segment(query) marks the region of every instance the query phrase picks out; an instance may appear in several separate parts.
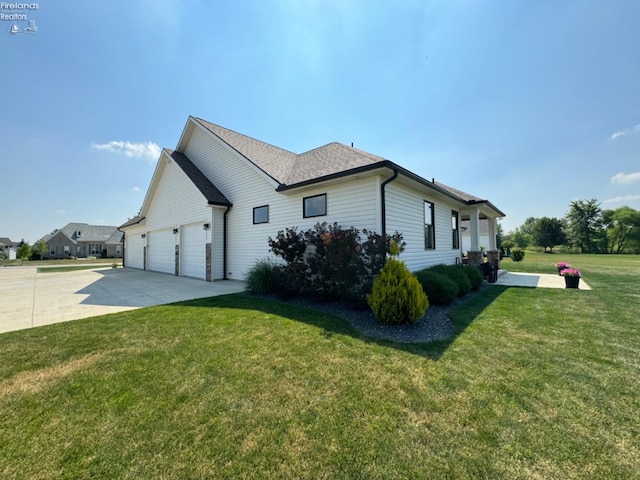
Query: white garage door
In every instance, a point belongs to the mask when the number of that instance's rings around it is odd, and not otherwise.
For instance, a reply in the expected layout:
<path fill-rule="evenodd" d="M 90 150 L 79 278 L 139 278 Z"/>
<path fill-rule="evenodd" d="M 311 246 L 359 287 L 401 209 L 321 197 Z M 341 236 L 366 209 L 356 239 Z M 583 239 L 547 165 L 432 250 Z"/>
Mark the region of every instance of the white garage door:
<path fill-rule="evenodd" d="M 144 240 L 139 234 L 130 236 L 128 234 L 125 238 L 126 243 L 125 246 L 125 266 L 128 267 L 142 269 L 144 268 L 143 251 Z"/>
<path fill-rule="evenodd" d="M 171 229 L 148 232 L 146 237 L 147 241 L 147 269 L 152 271 L 175 274 L 175 236 Z"/>
<path fill-rule="evenodd" d="M 191 277 L 202 279 L 206 279 L 206 232 L 203 228 L 202 223 L 186 225 L 181 227 L 180 264 L 181 275 Z"/>

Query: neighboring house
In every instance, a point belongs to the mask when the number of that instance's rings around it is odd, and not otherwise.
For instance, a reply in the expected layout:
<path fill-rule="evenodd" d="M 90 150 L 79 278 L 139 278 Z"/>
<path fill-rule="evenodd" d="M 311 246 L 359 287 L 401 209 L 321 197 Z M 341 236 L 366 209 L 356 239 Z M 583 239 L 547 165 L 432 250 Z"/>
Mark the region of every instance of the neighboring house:
<path fill-rule="evenodd" d="M 16 251 L 20 243 L 11 241 L 8 237 L 0 237 L 0 250 L 1 250 L 0 254 L 0 258 L 4 258 L 8 260 L 16 260 Z"/>
<path fill-rule="evenodd" d="M 69 223 L 61 229 L 43 237 L 47 247 L 47 258 L 58 259 L 71 257 L 84 258 L 92 256 L 99 257 L 119 258 L 123 256 L 123 235 L 116 226 L 91 225 L 84 223 Z"/>
<path fill-rule="evenodd" d="M 462 220 L 469 220 L 471 237 L 470 263 L 480 262 L 479 241 L 479 221 L 487 219 L 492 239 L 485 247 L 495 251 L 496 220 L 505 214 L 488 201 L 421 177 L 386 159 L 339 143 L 331 143 L 299 155 L 194 117 L 189 117 L 175 150 L 163 149 L 139 214 L 119 227 L 125 234 L 124 266 L 209 280 L 226 279 L 243 279 L 256 260 L 270 255 L 267 239 L 286 227 L 310 228 L 318 222 L 337 223 L 344 227 L 366 228 L 381 233 L 402 232 L 407 247 L 400 257 L 412 271 L 438 263 L 454 263 L 461 258 L 460 226 Z"/>

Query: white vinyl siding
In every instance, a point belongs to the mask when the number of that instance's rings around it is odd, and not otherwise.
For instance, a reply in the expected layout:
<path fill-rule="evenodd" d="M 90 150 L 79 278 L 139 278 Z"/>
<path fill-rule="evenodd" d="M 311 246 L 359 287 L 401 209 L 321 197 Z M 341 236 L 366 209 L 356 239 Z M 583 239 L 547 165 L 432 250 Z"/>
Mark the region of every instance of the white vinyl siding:
<path fill-rule="evenodd" d="M 206 276 L 206 249 L 205 245 L 207 236 L 207 232 L 203 227 L 202 222 L 189 225 L 183 225 L 180 230 L 181 239 L 180 240 L 180 275 L 202 279 L 204 280 Z"/>
<path fill-rule="evenodd" d="M 148 232 L 146 235 L 147 245 L 147 270 L 164 273 L 175 273 L 175 247 L 176 241 L 171 229 Z"/>
<path fill-rule="evenodd" d="M 400 257 L 411 271 L 416 271 L 426 267 L 440 263 L 451 264 L 460 256 L 461 251 L 452 249 L 451 212 L 454 206 L 436 198 L 430 198 L 423 192 L 416 191 L 397 182 L 392 182 L 386 186 L 386 231 L 390 234 L 397 230 L 403 234 L 404 240 L 407 244 L 405 250 Z M 434 206 L 435 236 L 435 250 L 425 250 L 424 229 L 424 200 L 433 202 Z"/>
<path fill-rule="evenodd" d="M 277 184 L 233 150 L 210 133 L 196 128 L 191 136 L 185 149 L 185 154 L 216 186 L 234 206 L 228 212 L 227 279 L 242 279 L 258 259 L 270 256 L 267 238 L 276 236 L 278 231 L 288 227 L 311 228 L 318 222 L 337 223 L 346 228 L 352 226 L 380 231 L 377 210 L 379 183 L 376 177 L 348 181 L 334 185 L 325 185 L 294 192 L 276 192 Z M 213 209 L 217 212 L 213 222 L 214 228 L 212 270 L 214 279 L 222 278 L 222 229 L 224 209 Z M 303 219 L 302 198 L 327 193 L 327 216 Z M 269 223 L 253 224 L 253 207 L 269 204 Z"/>

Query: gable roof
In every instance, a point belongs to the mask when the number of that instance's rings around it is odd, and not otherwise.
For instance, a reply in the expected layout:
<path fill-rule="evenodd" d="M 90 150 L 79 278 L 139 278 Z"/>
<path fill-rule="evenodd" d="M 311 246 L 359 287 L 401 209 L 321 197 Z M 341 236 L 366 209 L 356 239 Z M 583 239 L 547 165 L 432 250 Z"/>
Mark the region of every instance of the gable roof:
<path fill-rule="evenodd" d="M 8 247 L 15 248 L 18 246 L 19 242 L 13 242 L 7 237 L 0 237 L 0 245 L 2 245 Z"/>
<path fill-rule="evenodd" d="M 489 201 L 433 180 L 429 181 L 391 161 L 365 151 L 336 142 L 331 143 L 303 153 L 297 154 L 261 141 L 196 117 L 189 118 L 198 123 L 256 166 L 279 184 L 277 190 L 282 191 L 331 179 L 381 168 L 385 168 L 395 171 L 427 187 L 466 205 L 485 205 L 501 216 L 506 215 Z"/>
<path fill-rule="evenodd" d="M 116 226 L 94 225 L 90 225 L 86 223 L 69 223 L 52 234 L 45 235 L 42 239 L 47 242 L 57 235 L 64 235 L 74 244 L 81 242 L 112 243 L 120 243 L 122 238 L 122 233 L 118 231 Z"/>

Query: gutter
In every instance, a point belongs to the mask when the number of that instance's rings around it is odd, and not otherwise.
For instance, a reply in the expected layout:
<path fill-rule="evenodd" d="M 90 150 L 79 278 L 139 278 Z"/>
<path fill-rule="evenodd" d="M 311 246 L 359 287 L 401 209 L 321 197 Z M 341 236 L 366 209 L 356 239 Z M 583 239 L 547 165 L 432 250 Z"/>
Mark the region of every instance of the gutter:
<path fill-rule="evenodd" d="M 227 250 L 228 252 L 227 243 L 227 236 L 228 238 L 227 231 L 227 215 L 231 207 L 232 206 L 227 206 L 227 207 L 223 215 L 223 280 L 227 280 L 227 255 L 228 257 Z"/>
<path fill-rule="evenodd" d="M 381 234 L 384 242 L 386 239 L 386 202 L 385 189 L 386 185 L 395 180 L 398 176 L 399 172 L 397 168 L 393 168 L 393 175 L 382 183 L 380 189 L 381 187 L 381 217 L 382 229 Z"/>

